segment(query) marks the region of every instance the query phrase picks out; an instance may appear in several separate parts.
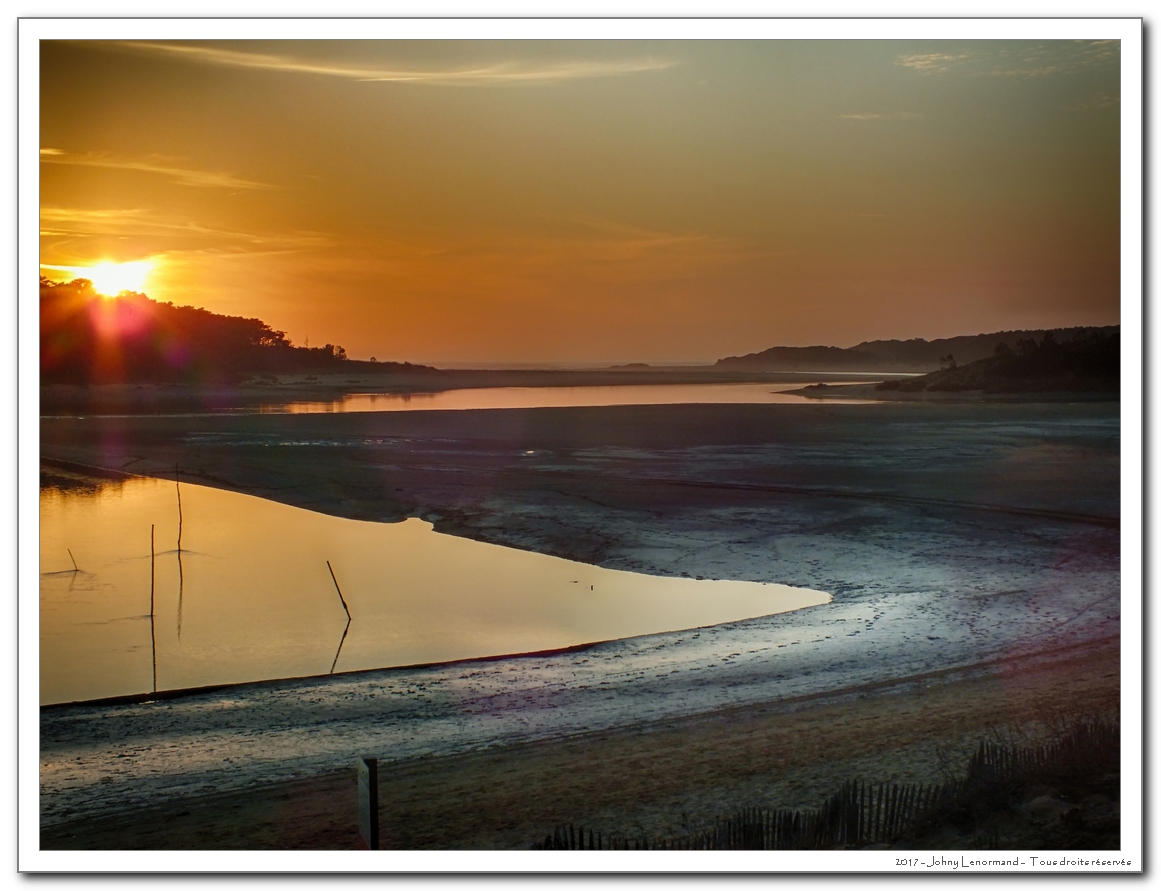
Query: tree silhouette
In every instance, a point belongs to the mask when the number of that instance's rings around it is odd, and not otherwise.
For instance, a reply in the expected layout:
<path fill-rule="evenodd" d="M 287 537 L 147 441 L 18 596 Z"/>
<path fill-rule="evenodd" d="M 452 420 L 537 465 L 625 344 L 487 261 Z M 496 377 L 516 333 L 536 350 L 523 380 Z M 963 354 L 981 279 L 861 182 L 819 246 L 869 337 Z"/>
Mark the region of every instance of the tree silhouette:
<path fill-rule="evenodd" d="M 220 315 L 201 308 L 157 302 L 140 293 L 124 292 L 112 299 L 97 294 L 89 280 L 81 279 L 59 283 L 40 277 L 40 317 L 41 377 L 43 383 L 104 383 L 124 381 L 195 382 L 229 381 L 257 372 L 284 372 L 338 368 L 347 360 L 345 348 L 331 344 L 315 349 L 293 347 L 283 331 L 275 330 L 259 319 Z"/>

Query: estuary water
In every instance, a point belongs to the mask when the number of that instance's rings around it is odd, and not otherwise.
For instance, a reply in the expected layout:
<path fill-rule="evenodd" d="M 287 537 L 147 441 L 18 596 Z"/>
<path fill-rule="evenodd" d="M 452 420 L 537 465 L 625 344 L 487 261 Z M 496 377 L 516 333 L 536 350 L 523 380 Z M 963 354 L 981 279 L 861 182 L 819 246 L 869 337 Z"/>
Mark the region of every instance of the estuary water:
<path fill-rule="evenodd" d="M 628 385 L 469 388 L 423 393 L 354 393 L 337 400 L 264 404 L 259 410 L 264 413 L 373 412 L 390 411 L 488 409 L 512 409 L 596 406 L 684 404 L 804 404 L 814 400 L 788 392 L 803 387 L 809 380 L 800 383 L 662 384 Z M 828 398 L 828 404 L 872 404 L 877 400 Z"/>
<path fill-rule="evenodd" d="M 778 613 L 830 602 L 825 592 L 773 584 L 660 577 L 613 570 L 442 534 L 417 518 L 392 525 L 338 518 L 222 490 L 147 477 L 88 488 L 42 489 L 40 499 L 40 699 L 46 704 L 186 688 L 541 651 L 599 641 L 707 626 Z"/>

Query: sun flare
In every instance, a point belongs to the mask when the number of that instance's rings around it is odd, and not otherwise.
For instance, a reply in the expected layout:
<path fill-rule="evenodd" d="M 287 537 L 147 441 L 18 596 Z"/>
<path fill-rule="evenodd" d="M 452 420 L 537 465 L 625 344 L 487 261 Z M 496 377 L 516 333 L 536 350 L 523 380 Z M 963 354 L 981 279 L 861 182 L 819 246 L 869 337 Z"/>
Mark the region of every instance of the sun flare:
<path fill-rule="evenodd" d="M 76 278 L 83 278 L 91 281 L 96 292 L 105 297 L 112 298 L 124 291 L 144 292 L 145 282 L 156 264 L 151 260 L 142 260 L 129 262 L 103 262 L 88 266 L 58 266 L 46 267 L 56 270 L 66 271 Z"/>
<path fill-rule="evenodd" d="M 112 297 L 124 291 L 142 291 L 146 280 L 154 265 L 149 260 L 123 263 L 101 263 L 91 267 L 83 277 L 90 278 L 96 291 L 104 296 Z"/>

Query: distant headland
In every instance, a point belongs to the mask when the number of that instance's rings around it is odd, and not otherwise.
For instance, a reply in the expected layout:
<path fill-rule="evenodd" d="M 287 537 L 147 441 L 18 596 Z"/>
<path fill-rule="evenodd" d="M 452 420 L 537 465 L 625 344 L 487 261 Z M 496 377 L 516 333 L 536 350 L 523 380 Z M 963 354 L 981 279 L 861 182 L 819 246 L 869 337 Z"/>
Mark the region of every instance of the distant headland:
<path fill-rule="evenodd" d="M 1005 344 L 1014 349 L 1021 342 L 1040 342 L 1049 334 L 1058 344 L 1092 336 L 1119 336 L 1119 326 L 1004 331 L 932 340 L 921 339 L 868 341 L 849 348 L 829 346 L 790 347 L 776 346 L 760 352 L 720 359 L 714 367 L 721 370 L 738 371 L 804 371 L 925 372 L 936 371 L 955 364 L 962 366 L 993 356 L 1000 345 Z"/>

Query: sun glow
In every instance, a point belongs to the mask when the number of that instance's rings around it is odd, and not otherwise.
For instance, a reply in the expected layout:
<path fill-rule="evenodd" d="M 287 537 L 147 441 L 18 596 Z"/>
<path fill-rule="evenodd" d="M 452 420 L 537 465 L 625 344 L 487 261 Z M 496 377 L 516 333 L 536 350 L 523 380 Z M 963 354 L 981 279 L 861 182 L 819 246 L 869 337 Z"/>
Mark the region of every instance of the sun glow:
<path fill-rule="evenodd" d="M 101 263 L 89 268 L 84 277 L 89 278 L 97 292 L 109 298 L 125 291 L 142 291 L 146 279 L 153 267 L 153 263 L 148 260 L 122 263 Z"/>
<path fill-rule="evenodd" d="M 124 291 L 142 292 L 145 286 L 145 282 L 155 265 L 152 259 L 120 263 L 103 262 L 90 266 L 53 266 L 47 268 L 63 270 L 70 273 L 76 278 L 83 278 L 91 281 L 96 292 L 107 298 L 112 298 Z"/>

